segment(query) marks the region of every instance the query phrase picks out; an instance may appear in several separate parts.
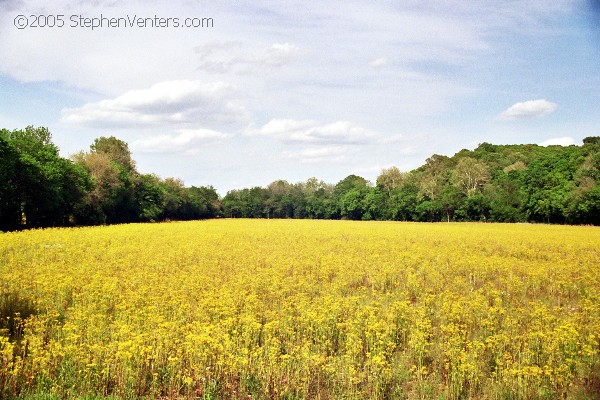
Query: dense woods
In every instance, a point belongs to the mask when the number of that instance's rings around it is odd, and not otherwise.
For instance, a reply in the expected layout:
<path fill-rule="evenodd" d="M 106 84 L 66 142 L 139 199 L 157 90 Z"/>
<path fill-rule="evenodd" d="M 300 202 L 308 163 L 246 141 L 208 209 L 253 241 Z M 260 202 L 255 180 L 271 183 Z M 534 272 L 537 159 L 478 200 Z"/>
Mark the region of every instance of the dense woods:
<path fill-rule="evenodd" d="M 186 220 L 208 218 L 220 215 L 219 197 L 213 187 L 185 187 L 181 180 L 173 178 L 162 179 L 155 175 L 139 173 L 126 143 L 114 137 L 102 137 L 95 140 L 88 152 L 79 152 L 68 159 L 60 158 L 58 148 L 52 143 L 49 129 L 29 126 L 23 130 L 0 130 L 0 230 L 56 226 L 87 225 L 168 220 L 169 219 Z"/>
<path fill-rule="evenodd" d="M 406 173 L 395 167 L 382 170 L 374 184 L 359 176 L 350 175 L 334 185 L 314 178 L 293 184 L 281 179 L 264 187 L 255 187 L 229 191 L 222 199 L 213 187 L 186 187 L 181 180 L 174 178 L 161 179 L 156 174 L 139 174 L 126 142 L 113 137 L 101 137 L 95 140 L 87 152 L 82 151 L 66 159 L 61 157 L 48 129 L 29 126 L 22 130 L 0 130 L 0 230 L 9 230 L 37 227 L 102 224 L 170 220 L 187 220 L 219 217 L 240 218 L 295 218 L 373 220 L 438 221 L 534 222 L 600 225 L 600 137 L 586 137 L 582 146 L 495 145 L 483 142 L 474 151 L 462 150 L 451 157 L 434 154 L 421 167 Z"/>

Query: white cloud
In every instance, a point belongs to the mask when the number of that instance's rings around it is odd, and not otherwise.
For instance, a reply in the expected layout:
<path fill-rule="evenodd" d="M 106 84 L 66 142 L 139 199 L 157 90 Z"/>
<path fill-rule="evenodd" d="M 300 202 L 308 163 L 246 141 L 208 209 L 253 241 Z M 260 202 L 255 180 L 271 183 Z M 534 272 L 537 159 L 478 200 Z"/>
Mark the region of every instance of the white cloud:
<path fill-rule="evenodd" d="M 198 69 L 213 73 L 227 73 L 237 61 L 239 49 L 242 45 L 242 43 L 238 41 L 223 41 L 221 42 L 212 42 L 203 44 L 195 47 L 194 50 L 199 59 L 199 64 Z"/>
<path fill-rule="evenodd" d="M 284 65 L 296 59 L 300 53 L 300 49 L 295 45 L 288 43 L 281 44 L 277 43 L 264 50 L 256 57 L 254 57 L 254 62 L 258 64 L 274 65 L 279 66 Z"/>
<path fill-rule="evenodd" d="M 562 137 L 558 138 L 552 138 L 539 143 L 540 146 L 550 146 L 554 145 L 565 146 L 569 146 L 575 144 L 575 142 L 573 138 L 569 137 Z"/>
<path fill-rule="evenodd" d="M 544 99 L 540 99 L 538 100 L 531 100 L 514 104 L 498 116 L 497 120 L 512 120 L 523 119 L 547 116 L 552 113 L 558 108 L 557 104 L 548 101 Z"/>
<path fill-rule="evenodd" d="M 389 63 L 388 59 L 384 57 L 380 58 L 378 58 L 370 62 L 369 65 L 374 68 L 378 68 L 383 67 L 388 65 Z"/>
<path fill-rule="evenodd" d="M 316 121 L 308 120 L 274 119 L 258 129 L 248 129 L 245 134 L 252 136 L 266 136 L 278 139 L 284 142 L 289 143 L 297 142 L 315 144 L 362 144 L 367 143 L 376 136 L 372 131 L 365 129 L 350 121 L 338 121 L 330 124 L 320 125 Z"/>
<path fill-rule="evenodd" d="M 244 121 L 247 115 L 243 107 L 237 105 L 229 100 L 235 89 L 230 85 L 221 82 L 206 84 L 197 81 L 179 80 L 158 83 L 147 89 L 133 90 L 115 98 L 87 104 L 78 108 L 66 108 L 62 110 L 61 121 L 87 126 L 100 127 L 116 127 L 172 125 L 206 125 L 235 123 Z"/>
<path fill-rule="evenodd" d="M 249 129 L 246 133 L 251 136 L 256 136 L 260 135 L 265 136 L 269 136 L 283 140 L 292 140 L 306 136 L 306 132 L 316 125 L 316 122 L 311 120 L 276 119 L 273 119 L 258 129 Z"/>
<path fill-rule="evenodd" d="M 239 41 L 224 41 L 222 42 L 212 42 L 197 46 L 193 49 L 199 58 L 200 62 L 198 69 L 213 73 L 242 72 L 247 72 L 253 69 L 261 71 L 267 66 L 274 67 L 280 67 L 293 62 L 300 58 L 302 54 L 301 49 L 296 45 L 289 43 L 275 43 L 269 47 L 258 50 L 248 49 L 248 46 Z"/>
<path fill-rule="evenodd" d="M 109 96 L 114 96 L 137 87 L 147 87 L 156 82 L 179 79 L 194 79 L 195 67 L 190 61 L 191 50 L 199 35 L 198 29 L 167 29 L 133 26 L 107 27 L 92 29 L 81 27 L 78 17 L 89 18 L 140 18 L 197 16 L 194 9 L 182 4 L 133 1 L 81 1 L 57 0 L 50 3 L 39 0 L 13 1 L 12 12 L 0 12 L 0 73 L 22 82 L 38 82 L 43 81 L 60 82 L 75 92 L 81 89 Z M 12 18 L 20 14 L 29 17 L 29 22 L 33 23 L 31 15 L 52 16 L 62 15 L 62 27 L 15 29 Z M 202 37 L 210 37 L 216 29 L 202 29 Z"/>
<path fill-rule="evenodd" d="M 393 134 L 395 135 L 390 135 L 383 138 L 379 141 L 380 143 L 385 144 L 392 144 L 406 142 L 408 139 L 402 134 Z"/>
<path fill-rule="evenodd" d="M 324 147 L 311 147 L 298 151 L 284 151 L 281 155 L 285 158 L 298 160 L 304 163 L 320 163 L 324 162 L 331 163 L 336 163 L 346 161 L 348 157 L 349 149 L 342 146 L 328 146 Z"/>
<path fill-rule="evenodd" d="M 190 171 L 214 170 L 213 182 L 226 188 L 234 178 L 241 186 L 268 170 L 284 179 L 309 173 L 332 181 L 364 164 L 386 163 L 415 168 L 434 152 L 450 155 L 475 139 L 469 132 L 488 132 L 480 141 L 499 142 L 510 132 L 515 140 L 540 138 L 537 126 L 526 132 L 508 124 L 489 124 L 482 115 L 495 117 L 514 102 L 542 97 L 522 97 L 497 108 L 488 93 L 516 96 L 524 91 L 551 92 L 557 68 L 562 67 L 570 71 L 563 86 L 573 111 L 553 127 L 543 125 L 548 137 L 560 137 L 593 125 L 596 76 L 584 73 L 593 69 L 594 57 L 549 58 L 540 66 L 540 57 L 528 57 L 527 49 L 541 42 L 540 53 L 560 54 L 559 44 L 588 37 L 589 29 L 574 29 L 571 23 L 581 16 L 568 10 L 580 8 L 575 1 L 492 2 L 436 1 L 378 2 L 352 1 L 343 3 L 290 0 L 285 2 L 207 2 L 200 8 L 192 1 L 165 2 L 98 0 L 90 2 L 65 0 L 0 0 L 0 84 L 5 104 L 15 104 L 4 111 L 4 127 L 23 127 L 6 119 L 48 122 L 62 148 L 81 150 L 100 132 L 121 136 L 140 152 L 139 166 L 149 159 L 157 160 L 155 172 L 189 179 Z M 120 17 L 127 15 L 170 17 L 214 17 L 214 29 L 86 29 L 74 28 L 17 30 L 13 24 L 14 15 L 55 14 Z M 542 115 L 550 109 L 525 110 L 516 108 L 502 117 L 508 120 Z M 203 157 L 188 157 L 183 164 L 178 157 L 191 149 L 202 151 Z M 173 165 L 172 172 L 163 172 L 168 159 Z M 171 84 L 166 82 L 195 82 L 195 86 Z M 506 75 L 511 77 L 511 87 L 505 87 Z M 274 115 L 295 118 L 270 120 Z M 245 135 L 222 137 L 222 132 Z M 585 40 L 579 48 L 588 54 Z M 300 160 L 315 164 L 298 166 Z M 502 72 L 494 67 L 508 64 Z M 221 171 L 236 169 L 229 176 Z M 256 125 L 243 131 L 253 120 Z M 539 79 L 531 80 L 533 70 Z M 226 83 L 206 84 L 215 80 Z"/>
<path fill-rule="evenodd" d="M 183 152 L 187 154 L 194 154 L 206 144 L 225 139 L 231 136 L 231 135 L 216 131 L 207 129 L 194 129 L 192 130 L 180 130 L 178 135 L 158 135 L 136 140 L 132 144 L 132 148 L 136 151 L 151 153 L 170 153 Z"/>

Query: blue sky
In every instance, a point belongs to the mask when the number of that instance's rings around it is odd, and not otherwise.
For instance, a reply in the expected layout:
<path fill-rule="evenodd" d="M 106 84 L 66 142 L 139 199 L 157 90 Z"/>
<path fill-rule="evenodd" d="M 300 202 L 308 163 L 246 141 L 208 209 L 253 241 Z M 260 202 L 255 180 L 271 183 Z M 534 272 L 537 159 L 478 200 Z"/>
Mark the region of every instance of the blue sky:
<path fill-rule="evenodd" d="M 33 125 L 49 127 L 64 157 L 89 147 L 95 137 L 113 135 L 128 142 L 140 172 L 183 178 L 186 185 L 214 185 L 222 196 L 230 189 L 265 185 L 279 178 L 295 183 L 314 176 L 334 184 L 353 172 L 374 182 L 381 169 L 396 165 L 402 170 L 417 168 L 433 153 L 450 155 L 483 142 L 497 143 L 580 144 L 584 136 L 600 136 L 600 7 L 596 1 L 354 1 L 336 2 L 290 1 L 143 1 L 52 1 L 0 0 L 0 127 L 12 129 Z M 213 18 L 212 28 L 172 27 L 134 26 L 88 28 L 75 25 L 75 21 L 102 17 L 131 21 L 135 18 L 177 18 L 181 25 L 186 18 Z M 18 15 L 24 15 L 29 26 L 63 14 L 63 27 L 16 29 Z"/>

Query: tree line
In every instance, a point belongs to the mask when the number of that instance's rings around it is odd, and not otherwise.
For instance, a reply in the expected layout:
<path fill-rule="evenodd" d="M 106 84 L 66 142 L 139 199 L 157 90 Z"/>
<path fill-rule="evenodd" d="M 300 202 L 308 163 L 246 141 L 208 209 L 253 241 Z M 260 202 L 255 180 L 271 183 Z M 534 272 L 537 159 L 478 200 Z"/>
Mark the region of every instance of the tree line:
<path fill-rule="evenodd" d="M 221 202 L 223 215 L 229 217 L 262 218 L 294 218 L 423 221 L 433 222 L 442 221 L 538 222 L 600 225 L 600 137 L 586 137 L 582 146 L 495 145 L 487 143 L 480 144 L 474 151 L 462 150 L 451 157 L 434 154 L 421 167 L 409 172 L 402 172 L 396 167 L 382 170 L 374 186 L 360 176 L 352 175 L 333 185 L 312 178 L 305 182 L 294 184 L 281 180 L 273 182 L 265 188 L 256 187 L 228 192 Z"/>
<path fill-rule="evenodd" d="M 67 159 L 60 157 L 58 148 L 51 142 L 51 134 L 47 128 L 29 126 L 22 130 L 0 130 L 0 230 L 10 230 L 41 227 L 87 225 L 170 220 L 186 220 L 218 217 L 221 211 L 218 194 L 213 187 L 185 187 L 181 180 L 173 178 L 162 179 L 154 174 L 142 174 L 137 171 L 127 143 L 114 137 L 101 137 L 95 140 L 88 152 L 81 151 Z"/>
<path fill-rule="evenodd" d="M 213 187 L 185 187 L 181 180 L 173 178 L 162 179 L 153 174 L 142 174 L 137 171 L 126 143 L 114 137 L 101 137 L 95 140 L 88 152 L 80 152 L 67 159 L 61 158 L 48 130 L 29 126 L 23 130 L 0 130 L 0 229 L 5 230 L 38 227 L 213 218 L 293 218 L 365 220 L 436 221 L 538 222 L 600 225 L 600 137 L 586 137 L 582 146 L 495 145 L 483 142 L 474 150 L 462 150 L 451 157 L 434 154 L 420 168 L 404 173 L 396 167 L 382 170 L 374 184 L 359 176 L 350 175 L 334 185 L 314 178 L 293 184 L 283 180 L 274 181 L 266 187 L 255 187 L 229 191 L 222 199 Z"/>

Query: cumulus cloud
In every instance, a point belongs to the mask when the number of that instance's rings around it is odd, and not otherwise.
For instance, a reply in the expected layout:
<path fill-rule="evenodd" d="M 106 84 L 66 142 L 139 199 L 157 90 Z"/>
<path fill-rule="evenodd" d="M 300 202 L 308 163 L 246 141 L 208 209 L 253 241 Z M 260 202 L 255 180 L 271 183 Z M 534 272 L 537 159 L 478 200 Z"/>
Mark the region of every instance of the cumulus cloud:
<path fill-rule="evenodd" d="M 373 132 L 361 127 L 350 121 L 339 121 L 329 124 L 321 125 L 314 121 L 310 120 L 274 119 L 258 129 L 248 129 L 245 134 L 252 136 L 266 136 L 278 139 L 286 143 L 328 144 L 362 144 L 366 143 L 376 135 Z"/>
<path fill-rule="evenodd" d="M 281 44 L 277 43 L 264 50 L 256 56 L 254 58 L 254 63 L 261 64 L 281 66 L 293 61 L 300 55 L 300 49 L 295 45 L 288 43 Z"/>
<path fill-rule="evenodd" d="M 241 122 L 246 119 L 246 112 L 244 108 L 233 103 L 230 98 L 234 90 L 232 86 L 221 82 L 205 84 L 198 81 L 181 80 L 158 83 L 146 89 L 128 91 L 122 95 L 115 98 L 87 104 L 78 108 L 66 108 L 62 110 L 61 121 L 87 126 L 104 127 L 156 126 L 161 125 L 223 124 Z"/>
<path fill-rule="evenodd" d="M 389 63 L 388 59 L 384 57 L 380 58 L 378 58 L 370 62 L 369 65 L 374 68 L 378 68 L 383 67 L 388 65 Z"/>
<path fill-rule="evenodd" d="M 544 99 L 537 100 L 531 100 L 514 104 L 499 115 L 497 119 L 500 120 L 511 120 L 524 119 L 547 116 L 552 113 L 558 108 L 557 104 L 548 101 Z"/>
<path fill-rule="evenodd" d="M 204 145 L 225 139 L 230 137 L 231 135 L 208 129 L 188 129 L 180 130 L 177 135 L 162 135 L 152 136 L 136 140 L 132 143 L 132 147 L 135 151 L 151 153 L 173 153 L 180 152 L 192 154 L 201 149 Z"/>
<path fill-rule="evenodd" d="M 223 42 L 212 42 L 198 46 L 194 49 L 200 60 L 198 68 L 212 73 L 226 73 L 232 71 L 246 71 L 253 68 L 257 68 L 261 69 L 266 66 L 279 67 L 291 63 L 300 58 L 302 52 L 300 48 L 293 44 L 289 43 L 274 43 L 269 47 L 258 50 L 248 50 L 241 41 L 225 41 Z"/>
<path fill-rule="evenodd" d="M 573 138 L 569 137 L 561 137 L 559 138 L 551 138 L 540 143 L 538 144 L 541 146 L 549 146 L 554 145 L 565 146 L 569 146 L 575 144 L 575 142 Z"/>
<path fill-rule="evenodd" d="M 298 151 L 286 151 L 282 153 L 282 157 L 297 160 L 304 163 L 337 162 L 342 162 L 347 160 L 349 151 L 348 147 L 338 146 L 328 146 L 324 147 L 311 147 Z"/>

